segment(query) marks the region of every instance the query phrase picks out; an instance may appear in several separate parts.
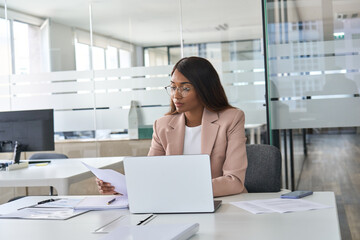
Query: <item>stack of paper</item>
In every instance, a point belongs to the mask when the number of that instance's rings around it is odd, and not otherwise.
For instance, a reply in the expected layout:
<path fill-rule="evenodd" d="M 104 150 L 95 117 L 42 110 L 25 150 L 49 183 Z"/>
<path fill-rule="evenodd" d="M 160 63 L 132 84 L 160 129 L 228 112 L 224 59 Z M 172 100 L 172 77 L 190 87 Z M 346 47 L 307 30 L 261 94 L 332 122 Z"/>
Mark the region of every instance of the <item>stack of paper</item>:
<path fill-rule="evenodd" d="M 231 202 L 231 204 L 238 207 L 250 212 L 254 214 L 267 213 L 271 213 L 275 212 L 282 213 L 290 212 L 303 211 L 319 209 L 330 208 L 330 206 L 325 205 L 305 200 L 299 199 L 285 199 L 277 198 L 275 199 L 257 200 L 249 201 Z"/>

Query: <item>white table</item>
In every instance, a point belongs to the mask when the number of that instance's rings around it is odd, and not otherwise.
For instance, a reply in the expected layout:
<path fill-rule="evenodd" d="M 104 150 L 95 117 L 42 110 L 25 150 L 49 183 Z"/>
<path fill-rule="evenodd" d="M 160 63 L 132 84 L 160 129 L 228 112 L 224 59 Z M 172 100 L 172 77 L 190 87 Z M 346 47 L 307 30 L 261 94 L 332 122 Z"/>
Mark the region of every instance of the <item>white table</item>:
<path fill-rule="evenodd" d="M 269 240 L 274 239 L 298 240 L 309 239 L 341 239 L 340 235 L 339 224 L 334 193 L 330 192 L 316 192 L 311 196 L 305 198 L 308 200 L 329 205 L 333 208 L 310 211 L 289 213 L 282 214 L 276 213 L 255 215 L 229 204 L 229 202 L 234 201 L 264 199 L 279 197 L 280 193 L 243 194 L 221 198 L 223 202 L 222 206 L 214 214 L 160 214 L 148 224 L 192 223 L 196 222 L 200 224 L 200 231 L 190 239 L 212 239 L 216 240 L 221 239 L 265 239 Z M 25 220 L 7 219 L 0 220 L 0 239 L 10 239 L 14 240 L 27 239 L 50 239 L 54 240 L 75 239 L 101 239 L 104 235 L 91 233 L 96 229 L 110 222 L 121 215 L 129 215 L 129 210 L 108 210 L 106 211 L 92 211 L 65 221 L 59 220 L 53 220 L 49 221 L 41 220 Z M 28 197 L 9 203 L 0 206 L 0 214 L 10 212 L 25 205 L 28 206 L 47 197 Z M 121 221 L 115 222 L 120 225 Z"/>
<path fill-rule="evenodd" d="M 100 158 L 95 158 L 51 159 L 51 163 L 45 166 L 37 166 L 31 163 L 28 168 L 21 169 L 10 171 L 0 171 L 0 187 L 18 187 L 41 186 L 54 186 L 59 195 L 67 195 L 71 184 L 81 181 L 94 176 L 81 162 L 84 162 L 92 166 L 99 168 L 111 168 L 122 163 L 124 157 L 102 157 Z"/>

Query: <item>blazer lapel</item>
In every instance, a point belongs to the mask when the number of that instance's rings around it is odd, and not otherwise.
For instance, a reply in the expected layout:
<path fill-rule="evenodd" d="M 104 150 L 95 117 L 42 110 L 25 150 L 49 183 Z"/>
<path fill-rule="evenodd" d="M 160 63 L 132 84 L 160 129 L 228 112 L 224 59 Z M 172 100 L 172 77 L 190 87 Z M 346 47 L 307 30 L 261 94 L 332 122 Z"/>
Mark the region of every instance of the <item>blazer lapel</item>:
<path fill-rule="evenodd" d="M 215 123 L 218 119 L 218 113 L 209 111 L 205 107 L 204 110 L 202 120 L 201 142 L 201 153 L 211 155 L 212 150 L 216 139 L 219 127 L 219 125 Z"/>
<path fill-rule="evenodd" d="M 177 114 L 172 116 L 174 117 L 168 122 L 169 129 L 166 133 L 168 144 L 166 151 L 166 155 L 182 155 L 183 153 L 184 144 L 185 128 L 185 117 L 183 113 L 181 114 Z"/>

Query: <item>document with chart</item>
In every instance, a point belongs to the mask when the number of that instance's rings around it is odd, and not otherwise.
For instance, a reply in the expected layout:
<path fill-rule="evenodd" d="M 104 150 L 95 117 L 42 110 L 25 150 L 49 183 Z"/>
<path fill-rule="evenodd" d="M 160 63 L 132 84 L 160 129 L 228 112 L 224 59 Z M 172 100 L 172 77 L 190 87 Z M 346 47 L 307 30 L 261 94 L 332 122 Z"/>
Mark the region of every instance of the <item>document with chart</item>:
<path fill-rule="evenodd" d="M 298 199 L 288 199 L 276 198 L 274 199 L 257 200 L 247 201 L 231 202 L 231 204 L 238 207 L 255 214 L 268 213 L 276 212 L 281 213 L 314 210 L 319 209 L 330 208 L 330 206 L 306 200 Z"/>
<path fill-rule="evenodd" d="M 0 219 L 33 219 L 37 220 L 41 219 L 46 220 L 65 220 L 81 214 L 86 212 L 89 210 L 77 210 L 69 208 L 24 208 L 17 211 L 7 214 L 2 215 L 1 214 Z"/>

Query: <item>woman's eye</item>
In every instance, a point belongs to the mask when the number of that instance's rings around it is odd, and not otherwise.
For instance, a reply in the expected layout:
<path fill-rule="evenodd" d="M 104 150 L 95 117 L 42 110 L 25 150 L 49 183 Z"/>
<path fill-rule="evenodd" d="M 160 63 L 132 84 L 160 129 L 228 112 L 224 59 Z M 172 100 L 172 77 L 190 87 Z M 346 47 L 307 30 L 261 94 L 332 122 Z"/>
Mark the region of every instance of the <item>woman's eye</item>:
<path fill-rule="evenodd" d="M 170 86 L 171 90 L 175 91 L 177 88 L 178 87 Z"/>
<path fill-rule="evenodd" d="M 190 91 L 190 88 L 186 87 L 183 87 L 183 91 L 187 91 L 186 92 Z"/>

